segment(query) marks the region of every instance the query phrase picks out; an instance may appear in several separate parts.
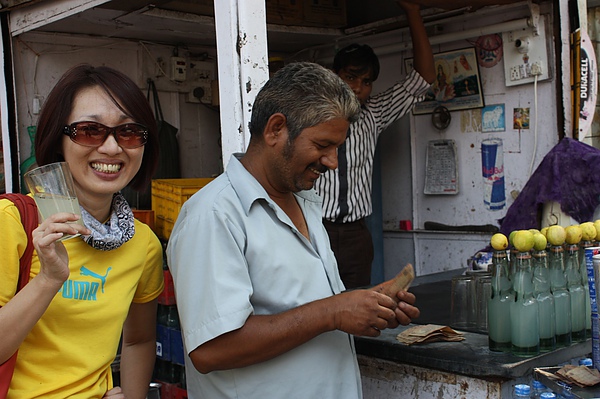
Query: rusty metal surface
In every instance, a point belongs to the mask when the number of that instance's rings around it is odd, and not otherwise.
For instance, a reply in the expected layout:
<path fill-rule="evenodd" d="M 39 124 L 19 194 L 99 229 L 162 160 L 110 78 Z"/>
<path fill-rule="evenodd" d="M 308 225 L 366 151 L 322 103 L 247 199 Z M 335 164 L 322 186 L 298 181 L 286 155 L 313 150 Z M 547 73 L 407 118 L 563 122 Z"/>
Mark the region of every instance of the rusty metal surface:
<path fill-rule="evenodd" d="M 409 365 L 400 364 L 359 355 L 358 361 L 361 372 L 364 399 L 393 398 L 432 399 L 445 398 L 492 399 L 501 399 L 504 380 L 500 379 L 482 379 Z"/>

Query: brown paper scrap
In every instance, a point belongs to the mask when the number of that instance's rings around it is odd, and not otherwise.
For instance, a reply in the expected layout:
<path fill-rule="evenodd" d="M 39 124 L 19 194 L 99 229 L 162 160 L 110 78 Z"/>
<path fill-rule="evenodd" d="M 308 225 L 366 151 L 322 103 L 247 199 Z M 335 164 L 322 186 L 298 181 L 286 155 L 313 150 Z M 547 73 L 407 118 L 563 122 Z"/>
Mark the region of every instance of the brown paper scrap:
<path fill-rule="evenodd" d="M 600 383 L 600 372 L 595 369 L 591 369 L 585 366 L 579 366 L 567 365 L 562 368 L 556 372 L 565 382 L 575 384 L 581 387 L 586 387 L 593 386 Z"/>
<path fill-rule="evenodd" d="M 453 342 L 461 341 L 465 339 L 462 333 L 455 330 L 447 326 L 431 324 L 425 325 L 418 325 L 405 330 L 397 335 L 396 339 L 400 342 L 409 345 L 420 343 L 436 342 L 440 341 Z"/>
<path fill-rule="evenodd" d="M 566 365 L 554 372 L 554 373 L 537 368 L 536 367 L 536 372 L 540 373 L 550 379 L 564 382 L 570 385 L 576 385 L 579 387 L 590 387 L 600 383 L 600 371 L 592 367 L 570 365 Z"/>

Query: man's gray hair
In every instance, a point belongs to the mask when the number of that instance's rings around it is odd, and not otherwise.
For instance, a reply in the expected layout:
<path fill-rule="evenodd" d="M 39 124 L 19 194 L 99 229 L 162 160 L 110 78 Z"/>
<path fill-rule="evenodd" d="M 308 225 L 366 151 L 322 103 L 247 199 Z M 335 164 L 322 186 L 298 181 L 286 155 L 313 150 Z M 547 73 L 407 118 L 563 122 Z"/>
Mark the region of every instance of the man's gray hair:
<path fill-rule="evenodd" d="M 338 118 L 346 119 L 351 123 L 357 119 L 360 111 L 360 103 L 351 89 L 343 80 L 332 71 L 314 63 L 306 62 L 297 62 L 288 65 L 278 71 L 263 87 L 259 92 L 254 102 L 249 129 L 253 138 L 260 138 L 269 119 L 274 113 L 280 113 L 286 116 L 289 139 L 291 143 L 304 129 Z"/>

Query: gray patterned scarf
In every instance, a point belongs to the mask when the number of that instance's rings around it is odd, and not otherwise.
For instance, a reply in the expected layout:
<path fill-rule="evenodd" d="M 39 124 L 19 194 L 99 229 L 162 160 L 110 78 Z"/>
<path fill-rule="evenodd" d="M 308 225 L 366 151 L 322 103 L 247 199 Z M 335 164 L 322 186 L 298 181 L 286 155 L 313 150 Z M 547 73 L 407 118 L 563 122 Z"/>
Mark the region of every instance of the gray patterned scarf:
<path fill-rule="evenodd" d="M 112 212 L 108 221 L 103 224 L 98 221 L 92 216 L 85 209 L 81 208 L 83 221 L 86 227 L 93 232 L 89 235 L 82 236 L 83 240 L 93 248 L 105 251 L 116 249 L 133 237 L 135 233 L 134 222 L 134 216 L 129 205 L 121 192 L 114 194 L 112 204 Z"/>

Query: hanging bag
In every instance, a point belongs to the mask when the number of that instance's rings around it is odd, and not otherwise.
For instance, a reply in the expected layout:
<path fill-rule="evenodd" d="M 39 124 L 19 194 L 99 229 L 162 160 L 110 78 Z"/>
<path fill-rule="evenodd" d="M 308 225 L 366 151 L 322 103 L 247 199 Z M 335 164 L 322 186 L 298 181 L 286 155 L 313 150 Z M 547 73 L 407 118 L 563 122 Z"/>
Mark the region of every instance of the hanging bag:
<path fill-rule="evenodd" d="M 179 130 L 164 120 L 157 90 L 152 79 L 148 79 L 148 99 L 149 101 L 150 91 L 152 92 L 155 112 L 155 116 L 157 120 L 160 150 L 158 167 L 154 177 L 156 179 L 177 178 L 181 178 L 179 147 L 176 134 Z"/>
<path fill-rule="evenodd" d="M 20 214 L 23 227 L 27 235 L 27 246 L 23 254 L 20 259 L 20 266 L 18 284 L 16 292 L 20 291 L 29 281 L 30 275 L 31 262 L 34 248 L 32 242 L 32 232 L 38 225 L 38 212 L 34 199 L 26 195 L 18 194 L 5 194 L 0 196 L 0 199 L 7 199 L 14 203 Z M 16 363 L 17 357 L 17 350 L 9 359 L 0 365 L 0 399 L 6 398 Z"/>
<path fill-rule="evenodd" d="M 148 85 L 147 98 L 149 102 L 152 94 L 152 102 L 154 106 L 154 111 L 158 129 L 159 150 L 159 156 L 158 167 L 152 179 L 162 179 L 179 178 L 181 177 L 179 148 L 177 136 L 178 129 L 164 120 L 157 90 L 152 79 L 147 80 Z M 151 187 L 146 188 L 144 191 L 138 192 L 126 186 L 122 191 L 123 194 L 132 208 L 141 209 L 151 209 Z"/>

